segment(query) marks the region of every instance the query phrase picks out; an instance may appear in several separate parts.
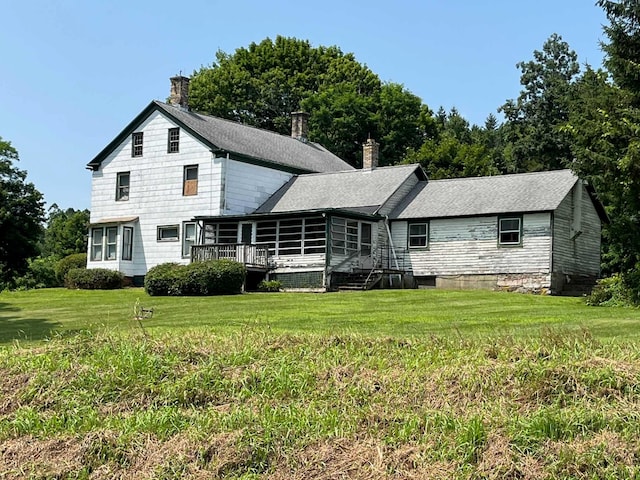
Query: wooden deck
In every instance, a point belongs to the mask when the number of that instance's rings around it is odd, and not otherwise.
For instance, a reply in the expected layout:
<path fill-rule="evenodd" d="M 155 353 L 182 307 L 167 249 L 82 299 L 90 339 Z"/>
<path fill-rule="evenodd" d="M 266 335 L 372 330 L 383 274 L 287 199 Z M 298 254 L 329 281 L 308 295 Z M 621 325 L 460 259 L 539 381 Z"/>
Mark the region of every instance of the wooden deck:
<path fill-rule="evenodd" d="M 266 270 L 268 267 L 268 245 L 228 244 L 206 244 L 204 245 L 193 245 L 191 249 L 191 262 L 223 259 L 236 261 L 245 264 L 246 268 L 262 269 Z"/>

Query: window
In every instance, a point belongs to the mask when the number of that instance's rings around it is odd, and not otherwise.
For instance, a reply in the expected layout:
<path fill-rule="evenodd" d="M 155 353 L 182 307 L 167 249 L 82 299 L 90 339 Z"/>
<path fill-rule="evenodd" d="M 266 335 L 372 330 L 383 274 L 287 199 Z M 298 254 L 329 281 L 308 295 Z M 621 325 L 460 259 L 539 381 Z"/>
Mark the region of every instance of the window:
<path fill-rule="evenodd" d="M 170 128 L 168 131 L 168 142 L 167 153 L 179 153 L 179 146 L 180 128 Z"/>
<path fill-rule="evenodd" d="M 143 154 L 143 132 L 137 132 L 132 134 L 132 157 L 141 157 Z"/>
<path fill-rule="evenodd" d="M 198 165 L 192 165 L 190 166 L 184 166 L 184 172 L 183 195 L 186 196 L 197 195 L 198 187 Z"/>
<path fill-rule="evenodd" d="M 427 247 L 428 243 L 428 223 L 424 222 L 419 223 L 410 223 L 408 226 L 408 244 L 409 248 L 423 248 Z"/>
<path fill-rule="evenodd" d="M 122 244 L 122 254 L 121 256 L 122 260 L 128 260 L 128 261 L 132 260 L 132 251 L 133 231 L 133 227 L 123 227 Z"/>
<path fill-rule="evenodd" d="M 169 225 L 165 226 L 157 226 L 157 242 L 168 241 L 179 241 L 179 232 L 178 234 L 179 229 L 178 225 Z"/>
<path fill-rule="evenodd" d="M 93 228 L 91 234 L 91 261 L 116 260 L 117 256 L 117 237 L 118 227 L 97 228 Z"/>
<path fill-rule="evenodd" d="M 522 229 L 522 217 L 505 217 L 503 218 L 499 218 L 499 231 L 498 235 L 499 239 L 499 245 L 521 245 Z"/>
<path fill-rule="evenodd" d="M 190 257 L 191 251 L 191 246 L 196 244 L 196 222 L 184 222 L 183 225 L 183 241 L 182 246 L 183 254 L 182 252 L 183 257 Z"/>
<path fill-rule="evenodd" d="M 106 243 L 105 260 L 116 260 L 117 248 L 117 235 L 118 227 L 107 227 L 106 230 Z"/>
<path fill-rule="evenodd" d="M 125 201 L 129 199 L 129 195 L 130 173 L 128 172 L 121 172 L 117 174 L 116 201 Z"/>
<path fill-rule="evenodd" d="M 103 241 L 103 236 L 104 228 L 93 228 L 91 232 L 91 261 L 102 261 Z"/>

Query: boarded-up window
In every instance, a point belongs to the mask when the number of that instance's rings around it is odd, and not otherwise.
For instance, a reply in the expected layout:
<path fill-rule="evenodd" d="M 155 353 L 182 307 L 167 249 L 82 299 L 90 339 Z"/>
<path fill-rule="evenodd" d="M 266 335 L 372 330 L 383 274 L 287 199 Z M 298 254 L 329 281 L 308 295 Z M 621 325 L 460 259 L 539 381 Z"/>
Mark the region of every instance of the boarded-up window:
<path fill-rule="evenodd" d="M 197 195 L 198 191 L 198 166 L 196 165 L 184 166 L 184 176 L 183 195 L 188 196 Z"/>

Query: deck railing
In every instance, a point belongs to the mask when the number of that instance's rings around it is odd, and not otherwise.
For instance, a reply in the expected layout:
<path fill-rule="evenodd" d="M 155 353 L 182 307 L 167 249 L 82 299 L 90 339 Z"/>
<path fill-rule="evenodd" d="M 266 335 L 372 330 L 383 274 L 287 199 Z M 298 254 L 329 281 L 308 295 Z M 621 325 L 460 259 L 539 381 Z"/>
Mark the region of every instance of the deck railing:
<path fill-rule="evenodd" d="M 226 259 L 239 262 L 251 267 L 268 268 L 268 245 L 228 244 L 206 244 L 204 245 L 193 245 L 191 248 L 191 262 L 201 261 Z"/>

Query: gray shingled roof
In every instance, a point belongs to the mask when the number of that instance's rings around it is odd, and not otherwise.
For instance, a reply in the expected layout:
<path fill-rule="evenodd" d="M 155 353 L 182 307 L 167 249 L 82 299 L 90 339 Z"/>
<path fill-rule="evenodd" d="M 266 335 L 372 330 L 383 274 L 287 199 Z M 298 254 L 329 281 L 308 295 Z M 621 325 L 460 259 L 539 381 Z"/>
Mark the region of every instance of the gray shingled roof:
<path fill-rule="evenodd" d="M 257 213 L 275 213 L 330 209 L 340 209 L 349 210 L 360 213 L 375 213 L 404 182 L 412 175 L 416 174 L 420 178 L 424 178 L 421 168 L 415 165 L 402 165 L 404 166 L 384 167 L 368 170 L 357 170 L 320 174 L 308 174 L 294 177 L 254 212 Z"/>
<path fill-rule="evenodd" d="M 419 218 L 433 218 L 523 212 L 550 211 L 555 210 L 570 191 L 578 179 L 570 170 L 553 171 L 485 177 L 466 178 L 420 182 L 391 214 L 390 218 L 402 219 Z"/>
<path fill-rule="evenodd" d="M 155 100 L 154 103 L 162 110 L 219 148 L 226 151 L 284 166 L 311 172 L 327 172 L 352 170 L 353 167 L 320 145 L 312 142 L 303 142 L 291 137 L 224 119 L 200 114 L 184 110 Z"/>

